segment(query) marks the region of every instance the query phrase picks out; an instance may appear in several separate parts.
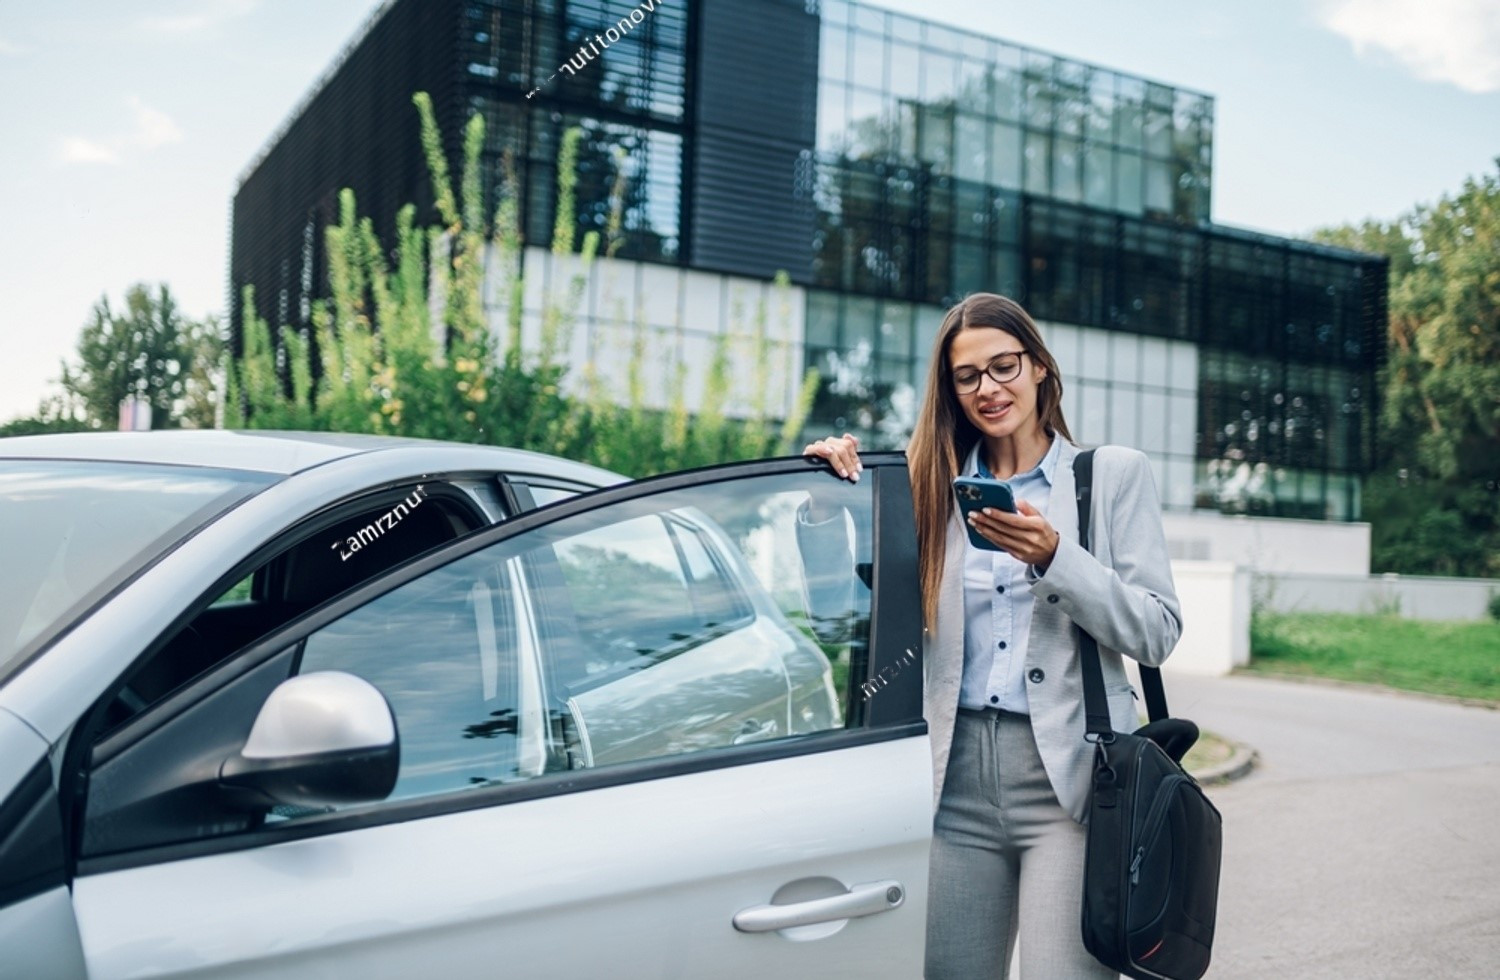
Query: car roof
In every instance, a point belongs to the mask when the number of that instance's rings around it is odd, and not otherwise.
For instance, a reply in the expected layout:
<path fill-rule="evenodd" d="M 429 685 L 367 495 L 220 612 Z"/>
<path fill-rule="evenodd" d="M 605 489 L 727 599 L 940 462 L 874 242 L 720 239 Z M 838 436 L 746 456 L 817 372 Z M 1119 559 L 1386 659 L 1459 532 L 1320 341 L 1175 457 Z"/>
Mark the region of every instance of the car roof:
<path fill-rule="evenodd" d="M 263 430 L 203 430 L 159 430 L 140 432 L 97 432 L 23 436 L 0 439 L 0 459 L 58 459 L 117 461 L 246 470 L 286 477 L 340 459 L 373 453 L 418 449 L 452 449 L 484 454 L 486 465 L 501 471 L 547 473 L 601 485 L 617 483 L 627 478 L 606 470 L 544 454 L 510 448 L 413 438 L 342 433 Z"/>

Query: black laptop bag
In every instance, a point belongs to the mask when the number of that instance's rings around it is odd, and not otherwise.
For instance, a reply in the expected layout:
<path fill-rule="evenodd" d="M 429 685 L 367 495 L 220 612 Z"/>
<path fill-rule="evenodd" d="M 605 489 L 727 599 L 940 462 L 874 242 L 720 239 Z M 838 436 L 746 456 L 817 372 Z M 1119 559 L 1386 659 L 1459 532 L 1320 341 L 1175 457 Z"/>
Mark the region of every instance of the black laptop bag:
<path fill-rule="evenodd" d="M 1140 672 L 1151 722 L 1131 735 L 1112 731 L 1095 639 L 1080 629 L 1088 739 L 1096 744 L 1089 816 L 1082 916 L 1084 945 L 1097 960 L 1131 978 L 1197 980 L 1208 968 L 1215 927 L 1222 838 L 1221 815 L 1179 761 L 1199 734 L 1193 722 L 1169 718 L 1159 670 L 1142 665 Z M 1075 460 L 1080 542 L 1087 548 L 1093 450 L 1081 452 Z"/>

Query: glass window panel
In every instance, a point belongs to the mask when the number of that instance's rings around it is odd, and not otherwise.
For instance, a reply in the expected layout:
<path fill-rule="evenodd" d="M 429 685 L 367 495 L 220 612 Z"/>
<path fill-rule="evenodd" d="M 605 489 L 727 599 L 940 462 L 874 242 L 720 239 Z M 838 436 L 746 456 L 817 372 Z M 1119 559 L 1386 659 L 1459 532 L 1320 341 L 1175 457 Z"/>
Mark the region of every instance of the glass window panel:
<path fill-rule="evenodd" d="M 1099 143 L 1112 144 L 1114 140 L 1115 112 L 1116 108 L 1114 92 L 1116 76 L 1112 73 L 1098 72 L 1093 77 L 1089 92 L 1090 100 L 1088 114 L 1087 139 Z"/>
<path fill-rule="evenodd" d="M 990 286 L 986 281 L 985 247 L 981 244 L 961 239 L 954 242 L 953 250 L 954 260 L 953 280 L 951 286 L 952 291 L 960 295 L 970 292 L 986 290 Z"/>
<path fill-rule="evenodd" d="M 956 53 L 962 50 L 963 42 L 961 34 L 945 26 L 931 22 L 926 22 L 926 44 L 931 48 L 935 48 L 945 52 L 952 52 Z"/>
<path fill-rule="evenodd" d="M 887 27 L 887 12 L 880 8 L 863 4 L 853 5 L 855 25 L 862 30 L 881 35 L 885 34 Z"/>
<path fill-rule="evenodd" d="M 818 148 L 835 153 L 842 153 L 848 144 L 849 115 L 847 102 L 848 91 L 844 86 L 824 81 L 819 86 L 818 120 Z"/>
<path fill-rule="evenodd" d="M 931 356 L 943 315 L 943 311 L 928 307 L 917 307 L 914 312 L 915 329 L 914 344 L 914 352 L 919 362 Z"/>
<path fill-rule="evenodd" d="M 1040 195 L 1049 195 L 1050 164 L 1049 141 L 1047 132 L 1036 130 L 1027 130 L 1025 136 L 1024 163 L 1025 180 L 1023 185 L 1028 192 Z"/>
<path fill-rule="evenodd" d="M 887 300 L 882 305 L 882 317 L 879 329 L 880 345 L 880 353 L 889 357 L 909 358 L 914 355 L 910 345 L 913 337 L 912 321 L 913 309 L 909 303 Z"/>
<path fill-rule="evenodd" d="M 837 294 L 820 291 L 810 291 L 807 298 L 806 343 L 810 345 L 833 347 L 838 344 L 839 298 Z"/>
<path fill-rule="evenodd" d="M 996 117 L 1008 121 L 1019 121 L 1021 117 L 1021 109 L 1023 94 L 1023 86 L 1018 68 L 1012 65 L 1001 64 L 996 66 L 991 88 L 991 110 Z M 1019 52 L 1015 49 L 1009 48 L 1005 50 L 1019 58 Z"/>
<path fill-rule="evenodd" d="M 948 55 L 936 53 L 929 48 L 923 51 L 923 100 L 930 104 L 954 99 L 957 67 L 956 59 Z"/>
<path fill-rule="evenodd" d="M 1139 448 L 1139 426 L 1138 389 L 1132 386 L 1114 385 L 1110 392 L 1110 425 L 1109 440 L 1115 443 Z"/>
<path fill-rule="evenodd" d="M 999 122 L 992 125 L 990 132 L 991 179 L 994 184 L 1010 189 L 1020 189 L 1022 185 L 1022 149 L 1023 143 L 1022 130 L 1014 124 Z"/>
<path fill-rule="evenodd" d="M 1173 193 L 1172 166 L 1169 161 L 1145 158 L 1145 209 L 1149 212 L 1172 213 Z"/>
<path fill-rule="evenodd" d="M 987 121 L 983 118 L 960 113 L 957 119 L 956 132 L 955 173 L 960 179 L 988 183 L 988 147 L 989 137 Z"/>
<path fill-rule="evenodd" d="M 1165 388 L 1170 386 L 1170 356 L 1167 341 L 1159 338 L 1144 336 L 1140 339 L 1142 355 L 1141 381 L 1146 384 L 1155 385 Z"/>
<path fill-rule="evenodd" d="M 1193 344 L 1177 342 L 1169 344 L 1171 364 L 1171 386 L 1179 391 L 1196 394 L 1199 387 L 1197 348 Z"/>
<path fill-rule="evenodd" d="M 890 47 L 889 87 L 893 97 L 898 100 L 918 101 L 921 97 L 921 67 L 920 50 L 916 45 L 893 42 Z"/>
<path fill-rule="evenodd" d="M 1082 409 L 1078 427 L 1074 431 L 1075 437 L 1084 444 L 1101 445 L 1110 441 L 1108 418 L 1108 392 L 1105 387 L 1087 382 L 1080 383 Z"/>
<path fill-rule="evenodd" d="M 1167 427 L 1168 398 L 1165 394 L 1146 391 L 1140 393 L 1140 442 L 1138 448 L 1149 454 L 1157 454 L 1165 452 L 1168 448 Z"/>
<path fill-rule="evenodd" d="M 1090 380 L 1102 382 L 1111 377 L 1110 364 L 1110 336 L 1108 332 L 1094 328 L 1080 328 L 1079 344 L 1081 357 L 1081 369 L 1084 376 Z"/>
<path fill-rule="evenodd" d="M 1142 159 L 1134 153 L 1122 152 L 1116 158 L 1116 199 L 1119 209 L 1127 213 L 1138 214 L 1143 211 Z"/>
<path fill-rule="evenodd" d="M 1052 195 L 1058 199 L 1076 203 L 1082 199 L 1081 146 L 1078 140 L 1059 136 L 1053 142 L 1053 162 Z"/>
<path fill-rule="evenodd" d="M 845 0 L 822 0 L 820 7 L 820 15 L 824 20 L 837 24 L 848 24 L 851 16 L 850 4 Z"/>
<path fill-rule="evenodd" d="M 923 22 L 915 18 L 891 11 L 890 20 L 890 31 L 893 39 L 917 44 L 921 43 Z"/>
<path fill-rule="evenodd" d="M 1161 489 L 1162 498 L 1165 505 L 1174 509 L 1190 509 L 1193 505 L 1193 493 L 1194 461 L 1190 458 L 1171 457 L 1165 461 L 1166 486 Z"/>
<path fill-rule="evenodd" d="M 991 67 L 982 62 L 969 60 L 961 62 L 957 96 L 959 108 L 964 111 L 983 116 L 989 115 L 991 111 L 990 75 Z"/>
<path fill-rule="evenodd" d="M 850 90 L 850 153 L 855 156 L 884 155 L 891 152 L 892 129 L 889 118 L 885 111 L 886 101 L 880 93 L 856 87 Z"/>
<path fill-rule="evenodd" d="M 1094 207 L 1109 208 L 1114 206 L 1114 172 L 1113 167 L 1115 152 L 1112 148 L 1104 144 L 1095 142 L 1085 145 L 1082 150 L 1083 170 L 1083 201 Z"/>
<path fill-rule="evenodd" d="M 923 105 L 921 113 L 921 143 L 919 151 L 919 158 L 930 163 L 940 172 L 951 173 L 953 164 L 954 135 L 953 130 L 955 120 L 951 102 L 940 106 Z"/>
<path fill-rule="evenodd" d="M 1197 400 L 1195 396 L 1180 394 L 1170 394 L 1169 399 L 1168 426 L 1167 433 L 1168 449 L 1173 452 L 1191 456 L 1195 452 L 1196 444 L 1197 412 Z"/>
<path fill-rule="evenodd" d="M 831 23 L 824 19 L 821 32 L 819 72 L 821 76 L 842 81 L 847 79 L 849 64 L 848 52 L 849 42 L 849 34 L 846 28 Z"/>
<path fill-rule="evenodd" d="M 1170 156 L 1172 149 L 1172 116 L 1169 111 L 1148 107 L 1145 113 L 1144 123 L 1145 149 L 1150 154 L 1163 157 Z"/>
<path fill-rule="evenodd" d="M 1075 386 L 1081 371 L 1078 328 L 1064 324 L 1048 323 L 1041 327 L 1043 341 L 1058 366 L 1064 381 L 1065 389 L 1070 386 Z"/>
<path fill-rule="evenodd" d="M 1064 419 L 1068 424 L 1071 434 L 1075 440 L 1081 441 L 1079 426 L 1082 420 L 1082 404 L 1081 385 L 1075 380 L 1068 378 L 1065 374 L 1062 401 L 1062 408 Z"/>
<path fill-rule="evenodd" d="M 878 301 L 871 297 L 846 297 L 845 304 L 841 346 L 845 352 L 852 352 L 862 347 L 873 353 L 879 320 Z"/>
<path fill-rule="evenodd" d="M 1021 296 L 1020 256 L 1015 248 L 996 244 L 991 251 L 991 267 L 989 289 L 1004 295 L 1015 298 Z"/>
<path fill-rule="evenodd" d="M 1111 380 L 1136 384 L 1141 381 L 1139 369 L 1140 357 L 1140 336 L 1136 334 L 1116 331 L 1110 333 L 1111 353 Z"/>
<path fill-rule="evenodd" d="M 1115 111 L 1116 117 L 1115 136 L 1117 144 L 1130 149 L 1140 150 L 1143 146 L 1145 124 L 1144 99 L 1144 84 L 1141 80 L 1119 77 Z"/>
<path fill-rule="evenodd" d="M 883 37 L 855 31 L 853 39 L 852 64 L 850 68 L 851 78 L 862 85 L 884 90 L 885 86 L 886 68 L 886 51 Z"/>

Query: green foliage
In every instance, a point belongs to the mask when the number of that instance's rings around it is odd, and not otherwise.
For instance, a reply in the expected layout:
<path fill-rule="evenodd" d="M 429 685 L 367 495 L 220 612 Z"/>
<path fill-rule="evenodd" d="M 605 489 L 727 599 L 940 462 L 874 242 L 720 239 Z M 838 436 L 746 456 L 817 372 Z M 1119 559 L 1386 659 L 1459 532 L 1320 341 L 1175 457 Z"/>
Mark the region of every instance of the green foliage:
<path fill-rule="evenodd" d="M 441 226 L 419 231 L 410 205 L 398 214 L 395 252 L 388 259 L 367 218 L 359 219 L 352 191 L 340 194 L 340 222 L 326 230 L 331 296 L 314 305 L 312 339 L 283 326 L 275 342 L 246 292 L 243 355 L 225 369 L 226 425 L 382 433 L 508 445 L 589 461 L 633 476 L 793 450 L 818 383 L 814 371 L 803 379 L 795 410 L 777 428 L 769 400 L 777 370 L 792 378 L 791 349 L 771 340 L 766 303 L 758 304 L 749 327 L 737 303 L 729 333 L 717 339 L 700 411 L 694 416 L 686 408 L 687 365 L 677 361 L 663 407 L 653 407 L 644 383 L 645 367 L 673 337 L 628 319 L 618 303 L 615 316 L 631 335 L 624 403 L 615 401 L 592 356 L 577 366 L 565 362 L 601 242 L 600 232 L 588 231 L 573 251 L 580 129 L 565 132 L 558 163 L 559 202 L 553 235 L 552 268 L 566 276 L 560 288 L 543 298 L 535 350 L 522 352 L 523 245 L 512 164 L 507 157 L 492 223 L 485 224 L 482 196 L 484 120 L 476 114 L 465 128 L 461 177 L 456 192 L 429 97 L 419 92 L 413 99 Z M 627 178 L 619 171 L 609 194 L 613 209 L 604 235 L 609 255 L 619 247 Z M 486 253 L 506 312 L 499 345 L 485 308 Z M 780 317 L 789 318 L 789 280 L 781 274 L 776 285 Z M 750 409 L 745 419 L 730 418 L 728 406 L 737 398 Z"/>
<path fill-rule="evenodd" d="M 152 428 L 213 425 L 215 381 L 213 375 L 223 347 L 216 320 L 194 321 L 182 315 L 166 284 L 158 285 L 154 291 L 143 283 L 128 288 L 123 311 L 115 311 L 106 296 L 97 302 L 79 336 L 76 362 L 62 365 L 62 388 L 88 428 L 113 429 L 118 427 L 120 402 L 129 394 L 146 398 L 152 407 Z"/>
<path fill-rule="evenodd" d="M 1250 671 L 1315 676 L 1438 694 L 1500 701 L 1500 628 L 1489 622 L 1411 620 L 1389 615 L 1358 615 L 1327 613 L 1258 614 L 1252 617 Z"/>
<path fill-rule="evenodd" d="M 1495 591 L 1490 596 L 1487 605 L 1487 612 L 1490 617 L 1495 620 L 1500 621 L 1500 591 Z"/>
<path fill-rule="evenodd" d="M 1329 230 L 1318 236 L 1329 243 L 1385 254 L 1391 257 L 1388 352 L 1379 425 L 1382 464 L 1365 487 L 1365 514 L 1372 524 L 1372 566 L 1377 571 L 1500 577 L 1500 352 L 1500 172 L 1467 180 L 1459 193 L 1432 206 L 1421 206 L 1391 225 L 1375 223 Z"/>

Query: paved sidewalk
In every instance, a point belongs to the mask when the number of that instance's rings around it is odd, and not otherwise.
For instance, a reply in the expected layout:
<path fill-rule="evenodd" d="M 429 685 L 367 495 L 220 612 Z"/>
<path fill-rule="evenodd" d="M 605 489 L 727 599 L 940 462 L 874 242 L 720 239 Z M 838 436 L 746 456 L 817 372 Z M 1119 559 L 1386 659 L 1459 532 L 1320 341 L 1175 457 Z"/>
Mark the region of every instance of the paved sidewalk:
<path fill-rule="evenodd" d="M 1172 712 L 1259 751 L 1259 765 L 1245 779 L 1208 789 L 1225 818 L 1225 854 L 1212 979 L 1500 977 L 1500 835 L 1493 830 L 1500 807 L 1500 711 L 1406 696 L 1245 676 L 1209 679 L 1168 673 L 1165 680 Z"/>

